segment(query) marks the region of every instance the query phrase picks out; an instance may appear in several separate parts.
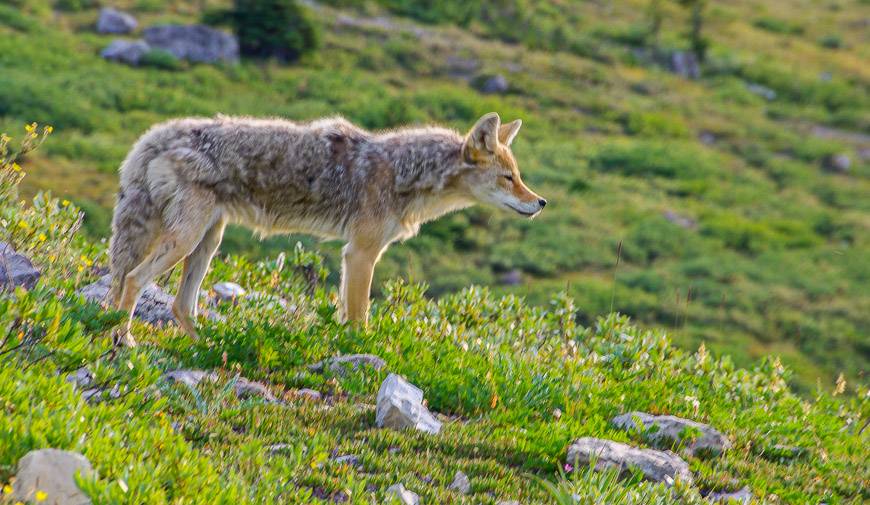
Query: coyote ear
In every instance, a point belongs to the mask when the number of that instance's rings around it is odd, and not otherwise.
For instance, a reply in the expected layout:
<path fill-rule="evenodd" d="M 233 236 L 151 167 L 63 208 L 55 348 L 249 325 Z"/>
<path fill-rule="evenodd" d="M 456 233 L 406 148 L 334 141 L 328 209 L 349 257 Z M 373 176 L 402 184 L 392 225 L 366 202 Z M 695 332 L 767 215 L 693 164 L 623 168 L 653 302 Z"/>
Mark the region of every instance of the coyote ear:
<path fill-rule="evenodd" d="M 501 143 L 509 146 L 517 135 L 522 125 L 522 121 L 518 119 L 500 126 L 498 132 L 498 138 Z"/>
<path fill-rule="evenodd" d="M 497 113 L 491 112 L 481 117 L 472 128 L 466 138 L 464 147 L 478 152 L 483 152 L 491 154 L 495 152 L 498 144 L 498 135 L 500 119 Z"/>

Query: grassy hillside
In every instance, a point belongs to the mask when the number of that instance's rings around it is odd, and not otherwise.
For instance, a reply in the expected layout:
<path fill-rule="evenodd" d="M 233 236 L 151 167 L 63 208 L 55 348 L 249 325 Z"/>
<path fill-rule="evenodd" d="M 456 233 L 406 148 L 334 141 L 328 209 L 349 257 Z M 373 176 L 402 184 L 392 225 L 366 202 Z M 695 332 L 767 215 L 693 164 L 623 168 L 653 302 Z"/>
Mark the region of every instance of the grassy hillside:
<path fill-rule="evenodd" d="M 334 323 L 334 291 L 323 286 L 327 274 L 318 255 L 298 248 L 285 258 L 253 263 L 243 257 L 218 259 L 205 284 L 231 279 L 248 288 L 286 298 L 293 310 L 246 299 L 209 308 L 226 320 L 202 319 L 201 340 L 193 343 L 173 326 L 158 328 L 137 321 L 133 329 L 141 345 L 135 348 L 112 347 L 112 334 L 125 315 L 86 302 L 74 292 L 101 275 L 106 247 L 75 234 L 79 210 L 67 202 L 40 196 L 25 208 L 15 194 L 21 170 L 3 162 L 5 140 L 0 140 L 0 238 L 33 259 L 43 276 L 32 290 L 0 291 L 0 485 L 0 503 L 9 503 L 17 461 L 30 450 L 50 447 L 81 452 L 93 463 L 98 477 L 77 480 L 94 504 L 229 503 L 384 503 L 387 487 L 398 482 L 422 496 L 422 503 L 580 503 L 690 505 L 707 503 L 700 494 L 748 488 L 760 503 L 865 503 L 870 497 L 866 422 L 870 413 L 870 397 L 864 387 L 841 381 L 833 388 L 820 388 L 810 400 L 796 395 L 787 385 L 792 372 L 770 357 L 749 371 L 700 347 L 690 352 L 677 349 L 663 332 L 642 330 L 615 313 L 586 326 L 576 324 L 576 306 L 565 295 L 552 298 L 546 310 L 532 307 L 513 296 L 499 297 L 482 288 L 469 288 L 434 301 L 424 297 L 422 287 L 393 281 L 375 306 L 368 330 Z M 595 436 L 647 447 L 644 432 L 619 430 L 610 423 L 612 416 L 633 410 L 677 415 L 712 424 L 733 442 L 725 454 L 687 457 L 696 484 L 670 487 L 566 465 L 566 447 L 578 437 Z M 445 423 L 439 435 L 375 428 L 374 400 L 379 385 L 388 372 L 401 374 L 424 390 L 428 406 Z M 386 369 L 361 368 L 344 374 L 314 372 L 308 365 L 333 355 L 372 352 L 386 360 Z M 178 369 L 214 370 L 220 378 L 189 387 L 164 379 L 162 373 Z M 261 381 L 279 401 L 237 398 L 232 389 L 241 376 Z M 83 369 L 92 374 L 90 399 L 66 377 Z M 468 496 L 447 489 L 456 471 L 466 472 L 472 485 Z M 298 394 L 301 387 L 320 391 L 321 399 L 310 400 Z M 688 429 L 675 444 L 676 451 L 698 435 Z M 340 463 L 334 457 L 355 455 L 358 463 Z"/>
<path fill-rule="evenodd" d="M 118 164 L 136 137 L 155 121 L 180 115 L 245 114 L 307 119 L 338 112 L 371 129 L 434 121 L 465 130 L 481 114 L 496 109 L 504 118 L 525 120 L 514 149 L 529 184 L 552 203 L 538 220 L 525 222 L 489 209 L 474 209 L 425 226 L 421 236 L 391 249 L 377 272 L 377 287 L 396 276 L 429 283 L 429 295 L 440 296 L 478 283 L 542 306 L 561 290 L 575 298 L 579 323 L 590 324 L 611 310 L 630 315 L 642 326 L 667 328 L 679 346 L 694 349 L 700 342 L 746 366 L 769 354 L 778 355 L 797 372 L 792 380 L 806 393 L 844 373 L 849 380 L 860 377 L 870 361 L 870 293 L 867 132 L 870 127 L 870 54 L 866 26 L 870 8 L 866 1 L 709 2 L 704 12 L 704 35 L 710 44 L 700 79 L 689 80 L 670 73 L 660 61 L 674 50 L 688 49 L 688 11 L 674 1 L 570 2 L 543 1 L 511 2 L 496 10 L 486 2 L 405 2 L 390 0 L 375 2 L 338 1 L 313 9 L 322 29 L 322 49 L 295 65 L 248 61 L 233 66 L 181 65 L 180 69 L 134 68 L 102 61 L 97 54 L 112 38 L 93 33 L 94 3 L 36 1 L 0 3 L 0 131 L 34 120 L 55 125 L 56 134 L 40 153 L 25 160 L 27 194 L 46 187 L 86 210 L 85 228 L 90 238 L 106 237 Z M 226 3 L 150 0 L 112 2 L 137 14 L 141 26 L 167 21 L 198 22 L 204 9 Z M 223 249 L 263 258 L 293 246 L 297 238 L 252 242 L 246 232 L 233 230 Z M 510 83 L 508 93 L 487 96 L 474 90 L 477 81 L 499 73 Z M 334 273 L 339 245 L 304 242 L 322 252 Z M 825 170 L 835 155 L 847 155 L 852 162 L 846 174 Z M 505 272 L 521 272 L 521 285 L 501 285 Z M 657 35 L 648 29 L 656 11 L 662 22 Z"/>

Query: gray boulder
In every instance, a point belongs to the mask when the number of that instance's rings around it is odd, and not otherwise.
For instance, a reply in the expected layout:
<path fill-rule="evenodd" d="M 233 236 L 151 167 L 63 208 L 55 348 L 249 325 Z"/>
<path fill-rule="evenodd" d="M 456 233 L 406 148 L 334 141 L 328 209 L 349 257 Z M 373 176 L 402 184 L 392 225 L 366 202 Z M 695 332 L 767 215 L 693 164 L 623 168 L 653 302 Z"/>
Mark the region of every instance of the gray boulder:
<path fill-rule="evenodd" d="M 352 354 L 338 356 L 326 359 L 309 366 L 309 370 L 315 373 L 322 373 L 328 370 L 334 375 L 343 376 L 350 370 L 355 371 L 365 366 L 369 366 L 378 371 L 382 369 L 386 366 L 386 362 L 381 358 L 375 355 L 369 354 Z"/>
<path fill-rule="evenodd" d="M 663 451 L 648 449 L 641 449 L 613 441 L 587 437 L 576 440 L 568 449 L 567 456 L 567 464 L 578 466 L 589 465 L 591 461 L 595 459 L 595 469 L 599 471 L 610 469 L 615 469 L 621 474 L 628 473 L 630 468 L 637 468 L 647 480 L 655 482 L 666 482 L 678 479 L 688 484 L 693 484 L 693 477 L 686 462 L 677 455 L 669 451 Z"/>
<path fill-rule="evenodd" d="M 241 398 L 256 397 L 260 397 L 268 402 L 277 402 L 277 399 L 265 384 L 247 379 L 239 376 L 236 380 L 234 387 L 234 391 L 237 397 Z M 199 370 L 175 370 L 164 373 L 162 377 L 170 382 L 183 383 L 190 387 L 195 387 L 204 380 L 213 382 L 219 380 L 219 375 L 214 372 L 207 372 Z"/>
<path fill-rule="evenodd" d="M 630 430 L 639 425 L 644 430 L 647 441 L 659 448 L 669 448 L 673 445 L 678 445 L 682 443 L 682 450 L 689 455 L 717 455 L 730 448 L 731 444 L 725 435 L 706 424 L 670 415 L 656 416 L 640 412 L 630 412 L 613 418 L 612 423 L 619 428 L 625 430 Z M 693 430 L 699 433 L 698 438 L 683 440 L 683 435 L 686 430 Z"/>
<path fill-rule="evenodd" d="M 746 83 L 747 90 L 754 94 L 763 98 L 768 101 L 772 101 L 776 99 L 777 95 L 776 91 L 768 87 L 759 84 L 753 83 Z"/>
<path fill-rule="evenodd" d="M 400 376 L 395 374 L 390 374 L 383 382 L 377 395 L 376 416 L 376 423 L 378 427 L 384 428 L 401 429 L 412 428 L 430 434 L 436 434 L 440 431 L 441 425 L 422 403 L 423 399 L 423 392 Z"/>
<path fill-rule="evenodd" d="M 675 224 L 685 229 L 695 229 L 698 223 L 693 219 L 679 214 L 671 210 L 666 210 L 663 214 L 664 218 L 671 223 Z"/>
<path fill-rule="evenodd" d="M 109 7 L 103 7 L 100 12 L 96 27 L 98 33 L 107 34 L 126 34 L 132 32 L 137 28 L 138 24 L 136 20 L 131 14 Z"/>
<path fill-rule="evenodd" d="M 461 494 L 469 494 L 471 491 L 471 485 L 469 479 L 466 474 L 460 471 L 456 471 L 453 482 L 447 488 L 453 490 Z"/>
<path fill-rule="evenodd" d="M 75 482 L 74 477 L 77 473 L 86 478 L 91 477 L 94 472 L 90 463 L 82 454 L 55 449 L 41 449 L 29 452 L 19 461 L 12 500 L 30 503 L 36 503 L 35 495 L 37 491 L 43 491 L 47 496 L 46 500 L 39 502 L 44 505 L 65 505 L 69 504 L 82 505 L 91 503 L 87 496 L 79 489 Z"/>
<path fill-rule="evenodd" d="M 399 483 L 391 486 L 385 491 L 388 496 L 392 495 L 394 500 L 398 500 L 398 502 L 404 505 L 419 505 L 420 500 L 417 494 L 405 488 L 403 484 Z"/>
<path fill-rule="evenodd" d="M 144 55 L 148 53 L 151 49 L 147 43 L 141 40 L 128 40 L 116 39 L 100 52 L 100 56 L 106 60 L 119 62 L 134 66 L 140 63 Z"/>
<path fill-rule="evenodd" d="M 744 505 L 750 504 L 754 498 L 752 492 L 746 487 L 745 487 L 733 492 L 712 492 L 706 496 L 706 500 L 714 503 L 729 504 L 738 503 Z"/>
<path fill-rule="evenodd" d="M 165 292 L 154 283 L 150 283 L 144 290 L 134 310 L 134 316 L 153 325 L 175 323 L 175 319 L 171 308 L 174 300 L 173 296 Z M 111 276 L 106 274 L 97 281 L 78 290 L 77 293 L 89 301 L 95 303 L 101 303 L 105 302 L 110 288 Z"/>
<path fill-rule="evenodd" d="M 236 62 L 239 57 L 239 46 L 235 37 L 227 33 L 201 25 L 160 25 L 147 28 L 143 32 L 144 39 L 151 47 L 164 50 L 172 54 L 177 58 L 197 63 Z"/>
<path fill-rule="evenodd" d="M 20 285 L 26 289 L 32 289 L 36 284 L 40 277 L 40 273 L 32 264 L 28 258 L 23 255 L 18 253 L 7 243 L 0 241 L 0 291 L 7 290 L 12 290 Z"/>

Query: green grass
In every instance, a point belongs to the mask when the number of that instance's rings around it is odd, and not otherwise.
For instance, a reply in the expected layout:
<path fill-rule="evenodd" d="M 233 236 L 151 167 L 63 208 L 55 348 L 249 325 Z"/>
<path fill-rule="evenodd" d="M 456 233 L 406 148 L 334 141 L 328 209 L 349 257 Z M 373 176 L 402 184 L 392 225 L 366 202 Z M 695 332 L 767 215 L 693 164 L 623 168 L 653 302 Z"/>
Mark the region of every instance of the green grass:
<path fill-rule="evenodd" d="M 563 292 L 541 307 L 530 306 L 515 296 L 498 296 L 477 286 L 433 300 L 424 296 L 425 287 L 398 281 L 387 284 L 366 330 L 335 323 L 335 290 L 324 283 L 329 275 L 320 256 L 299 246 L 285 257 L 255 262 L 240 256 L 218 258 L 205 284 L 232 279 L 249 289 L 278 294 L 297 307 L 290 312 L 249 301 L 217 306 L 225 321 L 199 320 L 201 339 L 193 342 L 175 328 L 133 324 L 139 347 L 113 348 L 112 338 L 125 316 L 82 301 L 73 290 L 94 280 L 105 263 L 105 246 L 75 233 L 79 209 L 43 195 L 26 206 L 15 195 L 21 173 L 0 162 L 0 238 L 31 256 L 44 275 L 35 289 L 0 293 L 0 483 L 10 483 L 18 459 L 32 449 L 52 447 L 82 452 L 94 465 L 98 477 L 77 481 L 94 503 L 307 503 L 334 500 L 381 504 L 387 487 L 399 481 L 421 495 L 423 502 L 491 504 L 514 498 L 522 503 L 702 504 L 699 490 L 734 490 L 747 485 L 763 503 L 864 503 L 868 496 L 868 435 L 859 431 L 870 413 L 866 386 L 849 382 L 820 388 L 807 398 L 796 395 L 788 385 L 792 372 L 770 357 L 748 370 L 702 347 L 688 352 L 675 347 L 663 331 L 641 329 L 616 312 L 583 325 L 577 323 L 577 304 Z M 697 486 L 666 487 L 581 468 L 565 474 L 566 447 L 580 436 L 597 436 L 645 447 L 644 433 L 620 431 L 608 423 L 613 416 L 632 410 L 673 414 L 709 423 L 730 437 L 734 448 L 715 458 L 688 457 Z M 388 372 L 399 373 L 424 390 L 429 408 L 443 416 L 444 426 L 438 436 L 375 428 L 375 392 Z M 307 364 L 345 353 L 376 353 L 387 362 L 387 370 L 362 369 L 339 377 L 311 372 Z M 64 376 L 84 365 L 94 374 L 94 383 L 118 392 L 86 402 Z M 161 373 L 180 368 L 217 370 L 220 380 L 191 388 L 163 381 Z M 231 388 L 239 375 L 266 383 L 282 403 L 236 398 Z M 470 476 L 472 493 L 464 497 L 446 489 L 458 469 Z M 325 401 L 298 400 L 291 392 L 304 386 L 324 393 Z M 333 455 L 357 454 L 360 468 L 331 462 Z M 287 447 L 272 455 L 268 446 L 281 443 Z M 798 456 L 777 446 L 799 447 Z"/>
<path fill-rule="evenodd" d="M 449 8 L 456 2 L 434 2 L 428 11 L 408 2 L 331 2 L 314 13 L 324 32 L 322 48 L 295 65 L 246 61 L 236 66 L 178 65 L 157 54 L 149 67 L 133 68 L 102 61 L 97 54 L 112 38 L 92 33 L 97 10 L 85 1 L 55 15 L 48 0 L 0 8 L 0 129 L 11 131 L 24 120 L 53 124 L 57 132 L 41 152 L 22 161 L 31 174 L 24 182 L 27 195 L 46 188 L 81 205 L 87 211 L 85 230 L 94 241 L 106 237 L 119 164 L 134 140 L 153 123 L 174 116 L 226 114 L 275 115 L 301 120 L 338 113 L 371 129 L 433 121 L 465 130 L 482 114 L 496 109 L 504 118 L 525 120 L 514 149 L 527 182 L 552 203 L 539 219 L 528 223 L 489 209 L 474 209 L 425 225 L 421 236 L 390 249 L 377 271 L 375 294 L 386 281 L 398 277 L 429 283 L 429 295 L 441 297 L 477 283 L 541 306 L 565 288 L 577 301 L 580 320 L 588 323 L 612 309 L 631 316 L 642 327 L 666 327 L 680 346 L 693 349 L 703 342 L 748 367 L 774 352 L 797 371 L 790 379 L 805 394 L 811 394 L 818 380 L 830 385 L 841 372 L 850 380 L 862 377 L 870 360 L 870 299 L 868 295 L 868 167 L 854 141 L 815 138 L 810 132 L 817 125 L 848 131 L 865 131 L 870 124 L 868 50 L 855 17 L 868 9 L 865 1 L 838 2 L 838 9 L 789 0 L 710 3 L 706 12 L 709 59 L 698 82 L 681 79 L 634 51 L 647 40 L 646 0 L 601 3 L 536 1 L 517 3 L 517 13 L 488 11 L 483 3 L 471 2 L 464 11 Z M 143 27 L 159 21 L 198 21 L 201 7 L 221 7 L 227 2 L 152 1 L 116 3 L 135 11 Z M 293 247 L 299 237 L 254 241 L 246 231 L 232 229 L 222 251 L 264 258 Z M 659 52 L 685 47 L 686 12 L 675 3 L 661 2 L 666 15 L 658 43 Z M 504 96 L 479 95 L 465 80 L 494 72 L 507 75 L 512 91 Z M 386 29 L 375 24 L 339 25 L 337 13 L 361 17 L 400 13 Z M 302 243 L 322 253 L 335 281 L 340 244 L 321 244 L 306 238 Z M 824 172 L 826 158 L 844 152 L 853 158 L 849 175 Z M 450 57 L 474 59 L 480 68 L 469 75 L 456 75 Z M 499 286 L 502 271 L 520 269 L 526 281 L 520 286 Z M 686 230 L 661 218 L 668 209 L 698 222 Z M 765 85 L 777 94 L 771 102 L 749 91 L 748 84 Z"/>

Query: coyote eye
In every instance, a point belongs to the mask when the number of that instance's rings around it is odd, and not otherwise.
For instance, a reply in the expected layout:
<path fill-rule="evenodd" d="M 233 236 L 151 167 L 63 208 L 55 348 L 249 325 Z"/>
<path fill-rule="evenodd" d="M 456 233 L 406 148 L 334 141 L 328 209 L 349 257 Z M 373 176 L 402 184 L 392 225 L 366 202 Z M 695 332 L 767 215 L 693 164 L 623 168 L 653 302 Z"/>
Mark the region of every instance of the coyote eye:
<path fill-rule="evenodd" d="M 510 182 L 514 182 L 512 181 L 514 180 L 512 175 L 504 175 L 502 176 Z"/>

